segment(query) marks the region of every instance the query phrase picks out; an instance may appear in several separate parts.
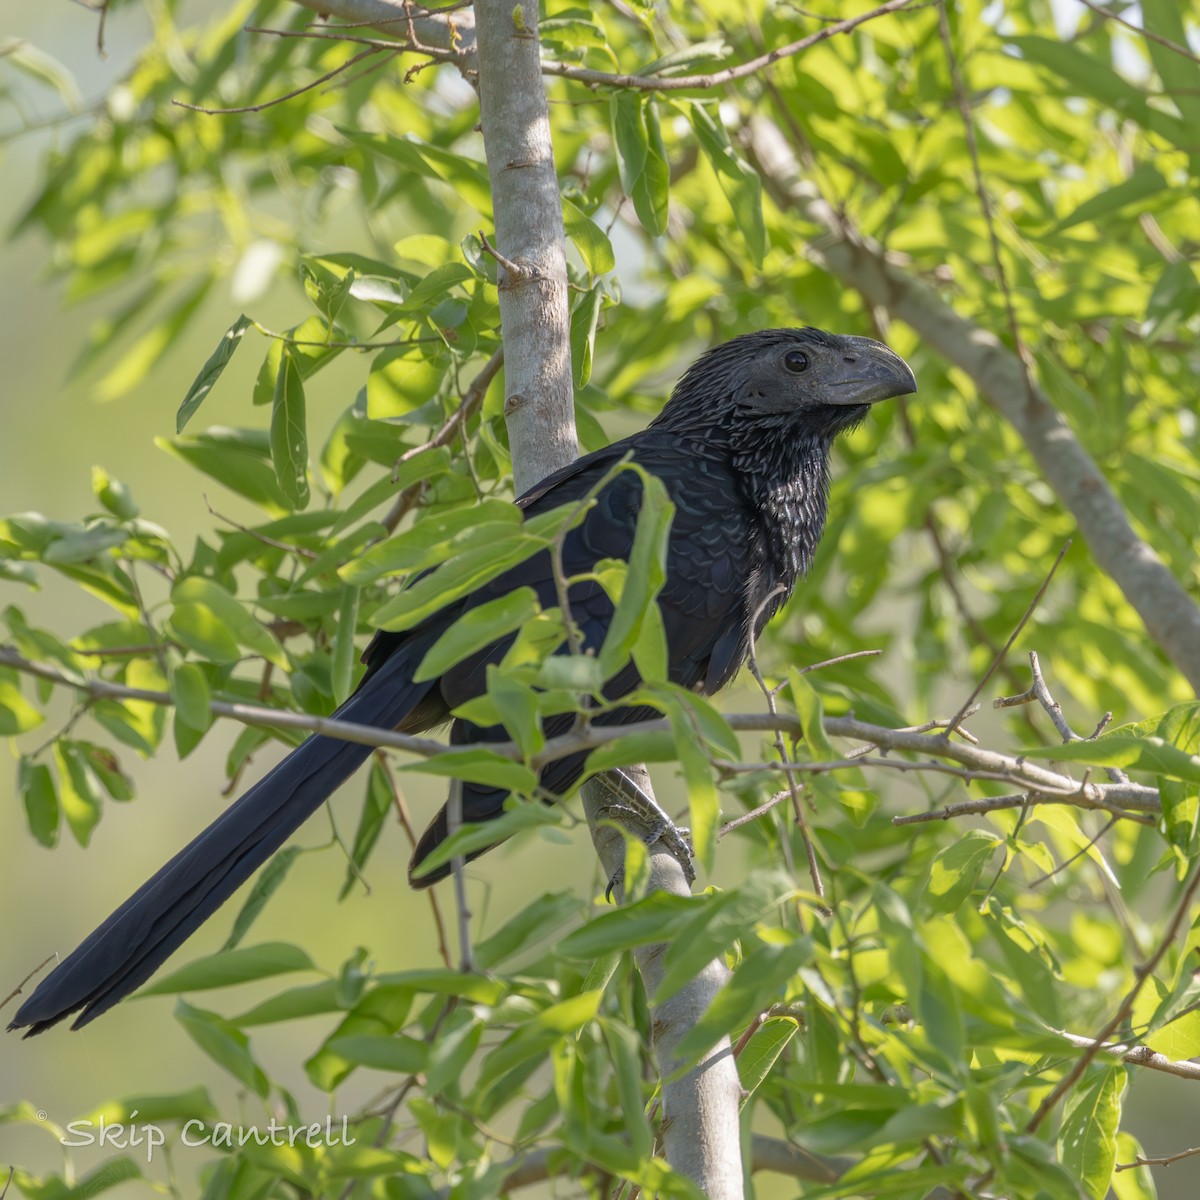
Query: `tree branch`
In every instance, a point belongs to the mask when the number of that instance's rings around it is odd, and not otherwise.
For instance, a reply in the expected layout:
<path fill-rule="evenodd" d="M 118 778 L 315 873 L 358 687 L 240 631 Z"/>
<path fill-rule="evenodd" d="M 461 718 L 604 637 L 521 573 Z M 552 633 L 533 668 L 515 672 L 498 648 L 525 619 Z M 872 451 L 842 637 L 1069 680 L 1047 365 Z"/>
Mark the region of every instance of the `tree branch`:
<path fill-rule="evenodd" d="M 893 818 L 897 825 L 991 810 L 1021 803 L 1064 803 L 1116 813 L 1160 815 L 1161 805 L 1157 789 L 1126 781 L 1098 784 L 1037 765 L 1020 756 L 1008 755 L 971 744 L 947 741 L 938 730 L 945 724 L 937 721 L 915 729 L 891 729 L 847 717 L 824 717 L 826 734 L 865 743 L 886 753 L 893 750 L 918 755 L 917 763 L 867 757 L 853 752 L 837 761 L 742 764 L 713 759 L 716 770 L 731 773 L 749 769 L 818 773 L 869 766 L 902 771 L 932 770 L 972 779 L 1006 782 L 1023 789 L 1021 799 L 999 796 L 917 816 Z M 425 758 L 453 753 L 456 748 L 439 741 L 342 720 L 213 699 L 209 704 L 212 714 L 250 725 L 289 729 L 403 751 Z M 165 706 L 175 703 L 169 693 L 147 690 L 65 672 L 26 659 L 11 647 L 0 646 L 0 665 L 80 692 L 89 700 L 135 700 Z M 554 761 L 628 737 L 671 731 L 668 719 L 663 718 L 619 726 L 584 725 L 548 742 L 527 761 L 536 770 Z M 797 738 L 803 735 L 799 718 L 789 713 L 733 713 L 724 717 L 734 732 L 781 732 Z M 605 824 L 593 834 L 605 844 L 603 862 L 614 874 L 623 861 L 623 837 Z M 523 760 L 523 751 L 514 741 L 487 745 L 490 752 L 515 760 Z M 960 764 L 962 772 L 946 767 L 939 758 Z"/>

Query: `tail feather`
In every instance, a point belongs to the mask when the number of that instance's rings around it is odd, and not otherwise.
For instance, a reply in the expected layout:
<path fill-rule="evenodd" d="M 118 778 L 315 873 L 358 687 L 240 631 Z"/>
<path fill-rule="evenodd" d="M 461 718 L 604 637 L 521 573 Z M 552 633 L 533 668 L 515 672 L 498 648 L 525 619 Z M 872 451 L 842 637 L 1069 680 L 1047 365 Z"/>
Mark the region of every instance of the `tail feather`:
<path fill-rule="evenodd" d="M 144 884 L 47 977 L 19 1009 L 8 1029 L 28 1028 L 25 1037 L 40 1033 L 81 1008 L 72 1028 L 85 1026 L 139 986 L 285 842 L 372 753 L 372 747 L 314 735 L 292 752 Z M 338 717 L 384 728 L 396 728 L 421 705 L 433 684 L 411 685 L 412 660 L 405 665 L 394 660 L 414 657 L 401 652 L 371 677 L 337 712 Z"/>

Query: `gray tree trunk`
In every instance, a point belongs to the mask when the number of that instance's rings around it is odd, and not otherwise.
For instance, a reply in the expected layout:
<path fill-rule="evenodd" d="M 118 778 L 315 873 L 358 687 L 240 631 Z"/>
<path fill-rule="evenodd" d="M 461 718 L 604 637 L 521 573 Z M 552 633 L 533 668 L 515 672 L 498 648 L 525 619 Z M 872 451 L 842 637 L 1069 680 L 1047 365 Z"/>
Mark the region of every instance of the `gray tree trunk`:
<path fill-rule="evenodd" d="M 537 36 L 537 3 L 525 0 L 515 9 L 510 0 L 475 0 L 481 119 L 495 214 L 496 250 L 515 270 L 499 265 L 501 318 L 505 353 L 506 414 L 517 494 L 576 457 L 563 224 Z M 740 1086 L 728 1039 L 714 1048 L 699 1066 L 663 1086 L 663 1139 L 668 1162 L 713 1200 L 741 1200 L 743 1189 L 738 1113 Z M 668 1079 L 676 1068 L 675 1047 L 702 1014 L 728 975 L 718 960 L 654 1011 L 654 1043 L 661 1074 Z M 590 785 L 584 789 L 585 810 L 605 873 L 611 879 L 625 858 L 622 834 L 597 820 L 605 815 L 607 792 Z M 651 848 L 651 887 L 684 896 L 691 891 L 680 866 L 659 842 Z M 661 960 L 665 945 L 646 947 L 636 958 L 649 994 L 662 977 Z M 650 781 L 642 770 L 638 781 L 648 790 Z"/>

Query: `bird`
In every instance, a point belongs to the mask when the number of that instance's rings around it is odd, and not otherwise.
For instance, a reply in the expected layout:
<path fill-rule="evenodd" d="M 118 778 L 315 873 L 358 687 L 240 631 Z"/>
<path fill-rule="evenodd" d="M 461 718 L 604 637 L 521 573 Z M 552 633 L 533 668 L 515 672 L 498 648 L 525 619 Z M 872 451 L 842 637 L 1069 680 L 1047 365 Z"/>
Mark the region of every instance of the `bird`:
<path fill-rule="evenodd" d="M 911 367 L 887 346 L 870 338 L 799 327 L 753 331 L 711 348 L 687 369 L 650 425 L 551 474 L 516 500 L 526 518 L 590 498 L 592 504 L 561 540 L 562 577 L 587 576 L 600 560 L 629 558 L 644 489 L 639 471 L 617 468 L 627 460 L 661 481 L 674 510 L 665 553 L 665 580 L 657 597 L 667 649 L 667 676 L 672 684 L 709 696 L 727 685 L 747 659 L 750 645 L 809 568 L 825 525 L 833 439 L 862 421 L 873 403 L 917 391 Z M 8 1028 L 32 1037 L 77 1012 L 72 1028 L 85 1026 L 139 986 L 312 815 L 372 753 L 370 746 L 315 734 L 298 746 L 133 894 L 44 979 L 20 1007 Z M 378 631 L 362 656 L 366 668 L 355 691 L 334 714 L 338 719 L 414 734 L 447 722 L 453 710 L 486 692 L 488 670 L 501 661 L 513 635 L 477 651 L 433 679 L 413 679 L 429 648 L 465 612 L 527 586 L 544 609 L 560 605 L 550 553 L 542 550 L 404 631 Z M 595 654 L 603 644 L 615 607 L 595 577 L 572 582 L 566 597 L 579 651 Z M 632 658 L 605 682 L 599 724 L 629 723 L 660 715 L 645 704 L 613 705 L 642 683 Z M 480 782 L 460 783 L 461 821 L 474 824 L 501 816 L 509 791 Z M 411 884 L 425 888 L 450 872 L 446 865 L 424 872 L 421 865 L 449 834 L 446 806 L 419 839 L 408 871 Z M 539 795 L 563 799 L 582 781 L 586 752 L 548 763 L 539 775 Z M 449 741 L 458 746 L 508 740 L 502 726 L 482 727 L 454 718 Z M 570 728 L 570 715 L 546 718 L 547 737 Z"/>

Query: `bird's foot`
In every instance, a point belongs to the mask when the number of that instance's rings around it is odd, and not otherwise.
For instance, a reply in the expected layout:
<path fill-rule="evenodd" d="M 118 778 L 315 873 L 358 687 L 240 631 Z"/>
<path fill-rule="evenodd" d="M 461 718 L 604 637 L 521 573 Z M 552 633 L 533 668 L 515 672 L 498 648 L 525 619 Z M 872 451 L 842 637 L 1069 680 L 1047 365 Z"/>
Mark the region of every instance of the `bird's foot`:
<path fill-rule="evenodd" d="M 689 885 L 693 883 L 696 877 L 692 862 L 694 852 L 688 829 L 676 825 L 655 799 L 630 776 L 618 770 L 614 770 L 597 777 L 615 798 L 604 807 L 606 812 L 620 819 L 625 826 L 633 826 L 646 846 L 651 846 L 660 841 L 680 866 Z M 623 880 L 624 872 L 622 867 L 611 878 L 606 889 L 606 900 L 610 900 L 614 890 Z"/>

